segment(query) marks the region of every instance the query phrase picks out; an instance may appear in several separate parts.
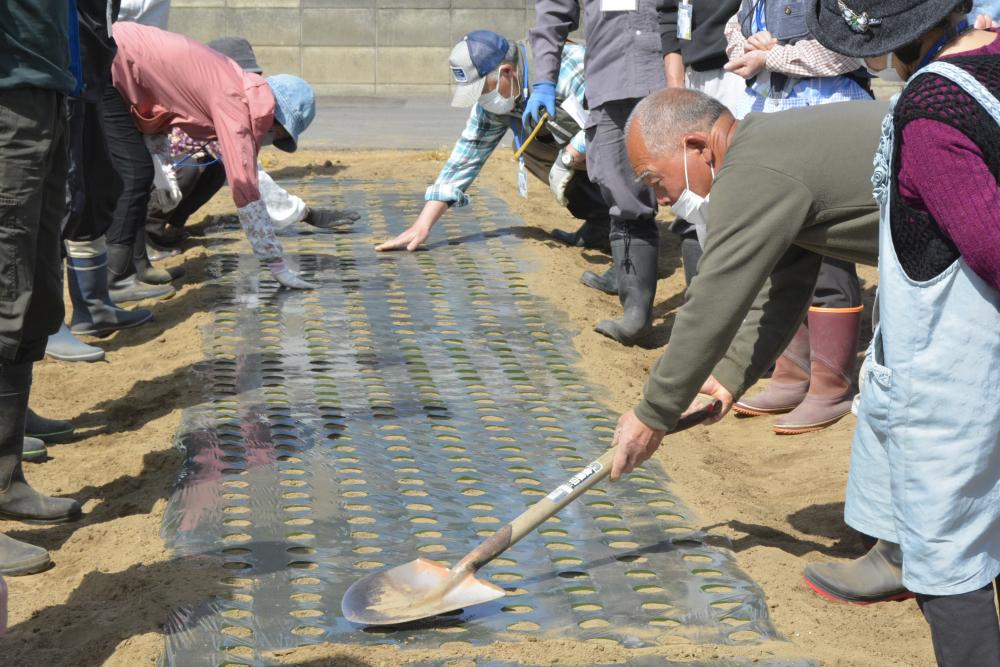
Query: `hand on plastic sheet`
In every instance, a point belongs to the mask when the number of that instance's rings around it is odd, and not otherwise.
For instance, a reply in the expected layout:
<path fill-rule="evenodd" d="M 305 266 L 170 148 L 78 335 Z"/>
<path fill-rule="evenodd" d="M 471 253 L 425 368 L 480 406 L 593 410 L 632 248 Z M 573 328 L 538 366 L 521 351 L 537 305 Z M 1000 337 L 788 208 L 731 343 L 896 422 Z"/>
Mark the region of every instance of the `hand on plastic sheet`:
<path fill-rule="evenodd" d="M 407 229 L 398 235 L 393 239 L 382 243 L 376 246 L 376 251 L 388 251 L 404 249 L 411 252 L 417 250 L 420 246 L 424 244 L 430 233 L 430 226 L 418 220 Z"/>
<path fill-rule="evenodd" d="M 319 288 L 318 286 L 303 279 L 296 273 L 289 269 L 283 260 L 271 263 L 269 267 L 275 279 L 283 286 L 292 289 L 310 290 Z"/>
<path fill-rule="evenodd" d="M 612 481 L 618 480 L 622 475 L 630 473 L 637 467 L 650 458 L 660 445 L 666 433 L 649 427 L 636 416 L 634 410 L 630 410 L 619 418 L 612 443 L 616 450 L 610 475 Z"/>
<path fill-rule="evenodd" d="M 733 405 L 735 400 L 731 392 L 727 389 L 713 376 L 709 376 L 699 391 L 699 396 L 697 396 L 682 416 L 685 416 L 706 406 L 710 401 L 706 400 L 706 397 L 711 397 L 721 403 L 721 408 L 718 413 L 702 422 L 705 425 L 710 425 L 718 422 L 729 412 Z"/>

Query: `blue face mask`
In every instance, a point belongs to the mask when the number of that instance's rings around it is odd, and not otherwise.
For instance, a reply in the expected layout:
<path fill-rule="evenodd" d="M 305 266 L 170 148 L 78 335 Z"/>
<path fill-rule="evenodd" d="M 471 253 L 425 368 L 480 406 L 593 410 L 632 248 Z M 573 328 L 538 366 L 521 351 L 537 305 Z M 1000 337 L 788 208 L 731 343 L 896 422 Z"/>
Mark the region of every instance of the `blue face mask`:
<path fill-rule="evenodd" d="M 518 91 L 511 97 L 505 97 L 500 92 L 500 87 L 502 82 L 499 72 L 497 75 L 497 87 L 492 91 L 481 95 L 478 102 L 483 109 L 488 112 L 500 115 L 510 113 L 514 108 L 516 101 L 520 95 L 520 85 L 512 85 L 513 90 Z"/>

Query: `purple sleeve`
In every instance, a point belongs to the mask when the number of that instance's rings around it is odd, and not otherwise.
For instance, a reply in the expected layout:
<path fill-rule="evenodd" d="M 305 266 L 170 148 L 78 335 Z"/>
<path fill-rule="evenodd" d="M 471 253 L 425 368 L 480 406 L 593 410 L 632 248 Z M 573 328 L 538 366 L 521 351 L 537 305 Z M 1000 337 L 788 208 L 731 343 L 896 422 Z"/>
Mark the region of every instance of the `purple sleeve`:
<path fill-rule="evenodd" d="M 1000 290 L 1000 187 L 990 171 L 978 146 L 958 130 L 935 120 L 919 119 L 908 123 L 904 129 L 899 180 L 900 193 L 904 202 L 911 206 L 928 211 L 939 224 L 944 234 L 955 244 L 965 261 L 974 272 L 994 288 Z"/>

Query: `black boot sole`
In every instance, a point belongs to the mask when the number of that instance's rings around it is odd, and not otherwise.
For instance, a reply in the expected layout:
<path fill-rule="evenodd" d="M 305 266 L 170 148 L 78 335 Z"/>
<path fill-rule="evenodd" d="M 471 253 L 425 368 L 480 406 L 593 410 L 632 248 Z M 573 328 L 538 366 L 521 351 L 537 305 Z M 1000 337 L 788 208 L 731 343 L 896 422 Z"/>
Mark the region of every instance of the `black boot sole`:
<path fill-rule="evenodd" d="M 176 295 L 176 290 L 170 286 L 166 285 L 172 288 L 168 291 L 152 294 L 123 294 L 114 290 L 109 291 L 111 300 L 115 305 L 120 306 L 123 304 L 149 300 L 166 300 L 171 298 Z"/>
<path fill-rule="evenodd" d="M 54 565 L 50 557 L 46 556 L 44 560 L 41 559 L 12 567 L 0 567 L 0 575 L 7 577 L 13 577 L 29 575 L 39 573 L 49 569 Z"/>
<path fill-rule="evenodd" d="M 104 327 L 94 327 L 87 329 L 77 329 L 71 325 L 71 332 L 75 335 L 81 335 L 97 337 L 102 337 L 110 335 L 116 331 L 134 328 L 145 324 L 153 319 L 152 312 L 147 317 L 135 322 L 125 324 L 111 325 Z"/>
<path fill-rule="evenodd" d="M 0 519 L 20 522 L 32 525 L 53 525 L 73 522 L 81 519 L 83 515 L 82 511 L 78 511 L 72 514 L 60 517 L 46 518 L 41 518 L 21 515 L 0 510 Z"/>

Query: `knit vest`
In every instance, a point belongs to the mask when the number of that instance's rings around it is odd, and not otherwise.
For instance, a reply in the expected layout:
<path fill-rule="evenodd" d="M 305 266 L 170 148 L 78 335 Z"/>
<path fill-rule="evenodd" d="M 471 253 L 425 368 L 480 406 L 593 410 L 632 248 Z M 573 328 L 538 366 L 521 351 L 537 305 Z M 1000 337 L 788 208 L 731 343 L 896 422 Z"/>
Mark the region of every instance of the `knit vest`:
<path fill-rule="evenodd" d="M 993 178 L 1000 178 L 1000 129 L 985 109 L 955 83 L 936 74 L 925 74 L 908 84 L 894 108 L 894 148 L 890 216 L 892 237 L 900 264 L 911 279 L 924 282 L 938 275 L 959 258 L 960 253 L 930 213 L 907 205 L 900 196 L 898 180 L 901 162 L 902 133 L 907 123 L 919 119 L 931 119 L 945 124 L 960 131 L 979 147 Z M 947 61 L 970 73 L 994 95 L 1000 97 L 1000 57 L 992 55 L 950 57 Z"/>

